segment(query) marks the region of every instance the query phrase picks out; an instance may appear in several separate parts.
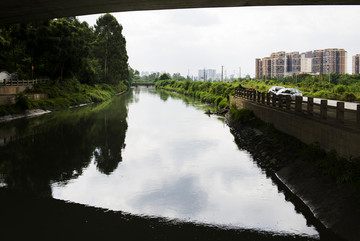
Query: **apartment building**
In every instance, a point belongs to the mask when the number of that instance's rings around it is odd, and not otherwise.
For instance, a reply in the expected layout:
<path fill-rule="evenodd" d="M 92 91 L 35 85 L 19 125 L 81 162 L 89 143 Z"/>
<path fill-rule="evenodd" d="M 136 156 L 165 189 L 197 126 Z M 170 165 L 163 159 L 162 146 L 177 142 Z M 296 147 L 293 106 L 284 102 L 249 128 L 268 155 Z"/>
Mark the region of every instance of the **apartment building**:
<path fill-rule="evenodd" d="M 300 52 L 293 52 L 285 54 L 286 56 L 286 75 L 288 75 L 299 74 L 301 71 L 301 55 L 298 53 Z"/>
<path fill-rule="evenodd" d="M 352 74 L 359 74 L 360 72 L 360 54 L 358 54 L 352 57 Z"/>
<path fill-rule="evenodd" d="M 301 65 L 300 69 L 300 73 L 311 73 L 312 71 L 312 63 L 313 53 L 314 52 L 310 51 L 301 54 L 300 65 Z"/>
<path fill-rule="evenodd" d="M 258 58 L 255 65 L 256 69 L 256 78 L 271 77 L 283 78 L 284 77 L 302 73 L 317 74 L 326 73 L 324 74 L 333 73 L 338 73 L 342 74 L 346 73 L 347 59 L 347 52 L 343 49 L 338 49 L 334 48 L 332 49 L 316 50 L 303 53 L 295 52 L 287 53 L 283 51 L 273 53 L 269 56 L 262 59 Z"/>
<path fill-rule="evenodd" d="M 258 79 L 262 77 L 263 75 L 263 68 L 262 66 L 263 62 L 260 58 L 256 58 L 258 59 L 255 59 L 255 71 L 256 69 L 255 77 Z"/>

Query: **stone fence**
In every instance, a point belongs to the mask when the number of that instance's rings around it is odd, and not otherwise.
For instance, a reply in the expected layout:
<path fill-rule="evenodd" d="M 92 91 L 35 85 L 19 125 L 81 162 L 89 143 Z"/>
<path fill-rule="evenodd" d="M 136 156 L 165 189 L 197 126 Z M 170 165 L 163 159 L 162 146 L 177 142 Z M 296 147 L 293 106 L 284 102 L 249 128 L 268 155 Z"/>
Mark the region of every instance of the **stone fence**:
<path fill-rule="evenodd" d="M 266 105 L 273 108 L 281 109 L 285 111 L 292 112 L 303 115 L 308 115 L 322 120 L 326 120 L 335 122 L 340 124 L 347 125 L 360 128 L 360 106 L 358 103 L 355 110 L 348 109 L 345 109 L 345 102 L 338 101 L 336 106 L 332 106 L 328 105 L 328 100 L 321 100 L 320 104 L 314 103 L 314 98 L 308 96 L 306 102 L 302 96 L 295 96 L 285 95 L 279 96 L 269 93 L 260 92 L 255 90 L 235 90 L 235 96 L 247 99 L 247 100 L 255 102 L 259 104 Z"/>
<path fill-rule="evenodd" d="M 0 86 L 29 86 L 38 83 L 42 83 L 48 81 L 47 79 L 36 79 L 32 80 L 0 80 Z"/>
<path fill-rule="evenodd" d="M 327 105 L 327 100 L 322 100 L 320 104 L 315 104 L 313 98 L 308 97 L 307 102 L 303 101 L 303 97 L 292 98 L 289 96 L 276 96 L 251 90 L 241 90 L 236 92 L 236 95 L 230 97 L 230 104 L 234 104 L 239 108 L 247 108 L 252 110 L 256 116 L 268 123 L 272 123 L 276 129 L 293 136 L 307 144 L 318 143 L 325 151 L 336 150 L 339 155 L 348 158 L 360 157 L 360 152 L 359 143 L 360 143 L 359 104 L 355 110 L 344 109 L 344 102 L 338 102 L 336 107 Z"/>

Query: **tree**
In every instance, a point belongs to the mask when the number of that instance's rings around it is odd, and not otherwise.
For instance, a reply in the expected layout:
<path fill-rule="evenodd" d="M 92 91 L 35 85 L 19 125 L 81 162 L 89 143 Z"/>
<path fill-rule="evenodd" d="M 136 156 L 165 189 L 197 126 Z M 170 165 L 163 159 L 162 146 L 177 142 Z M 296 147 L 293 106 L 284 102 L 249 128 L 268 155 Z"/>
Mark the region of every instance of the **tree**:
<path fill-rule="evenodd" d="M 123 81 L 129 85 L 129 77 L 128 62 L 128 58 L 126 50 L 126 43 L 125 39 L 122 34 L 122 27 L 117 21 L 115 17 L 110 14 L 105 14 L 98 18 L 95 27 L 95 33 L 97 36 L 95 43 L 94 50 L 94 56 L 100 61 L 102 68 L 102 73 L 104 82 L 114 83 L 113 84 Z"/>
<path fill-rule="evenodd" d="M 140 74 L 138 70 L 134 70 L 133 68 L 129 67 L 129 79 L 130 83 L 135 82 L 137 82 L 141 80 Z"/>
<path fill-rule="evenodd" d="M 185 78 L 183 76 L 182 77 L 180 73 L 174 73 L 172 79 L 177 80 L 185 80 Z"/>
<path fill-rule="evenodd" d="M 159 77 L 159 80 L 166 80 L 171 79 L 169 75 L 170 74 L 164 73 Z"/>

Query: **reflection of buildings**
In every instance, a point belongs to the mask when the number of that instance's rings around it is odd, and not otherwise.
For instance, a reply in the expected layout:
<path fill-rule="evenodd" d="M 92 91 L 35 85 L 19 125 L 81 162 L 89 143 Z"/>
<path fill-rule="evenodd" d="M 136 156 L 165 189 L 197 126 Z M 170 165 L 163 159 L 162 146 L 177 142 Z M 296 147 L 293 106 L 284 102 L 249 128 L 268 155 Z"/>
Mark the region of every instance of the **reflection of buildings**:
<path fill-rule="evenodd" d="M 214 81 L 216 78 L 216 70 L 214 69 L 201 69 L 203 70 L 198 70 L 198 80 L 201 81 L 210 81 L 210 80 Z"/>
<path fill-rule="evenodd" d="M 359 65 L 360 67 L 360 54 L 358 54 L 352 57 L 352 74 L 358 74 L 360 73 L 359 69 L 360 71 Z"/>
<path fill-rule="evenodd" d="M 284 77 L 302 73 L 314 74 L 325 73 L 337 73 L 342 74 L 346 73 L 347 57 L 347 52 L 343 49 L 326 49 L 322 50 L 316 50 L 303 53 L 295 52 L 287 53 L 283 51 L 279 52 L 273 53 L 269 57 L 261 58 L 263 59 L 258 58 L 255 60 L 256 78 L 271 77 L 283 78 Z"/>

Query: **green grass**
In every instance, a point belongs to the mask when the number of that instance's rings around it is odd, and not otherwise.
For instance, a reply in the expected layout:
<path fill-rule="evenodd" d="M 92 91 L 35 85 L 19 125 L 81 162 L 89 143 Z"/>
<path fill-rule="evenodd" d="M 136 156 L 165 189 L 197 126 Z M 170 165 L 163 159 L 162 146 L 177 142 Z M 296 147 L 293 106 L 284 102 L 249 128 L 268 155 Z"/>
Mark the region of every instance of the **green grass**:
<path fill-rule="evenodd" d="M 177 92 L 184 95 L 199 99 L 203 102 L 207 103 L 214 104 L 220 108 L 224 108 L 230 104 L 228 100 L 229 96 L 234 94 L 236 85 L 231 83 L 219 82 L 207 82 L 184 80 L 180 81 L 172 80 L 160 80 L 155 83 L 155 87 L 161 89 Z"/>

